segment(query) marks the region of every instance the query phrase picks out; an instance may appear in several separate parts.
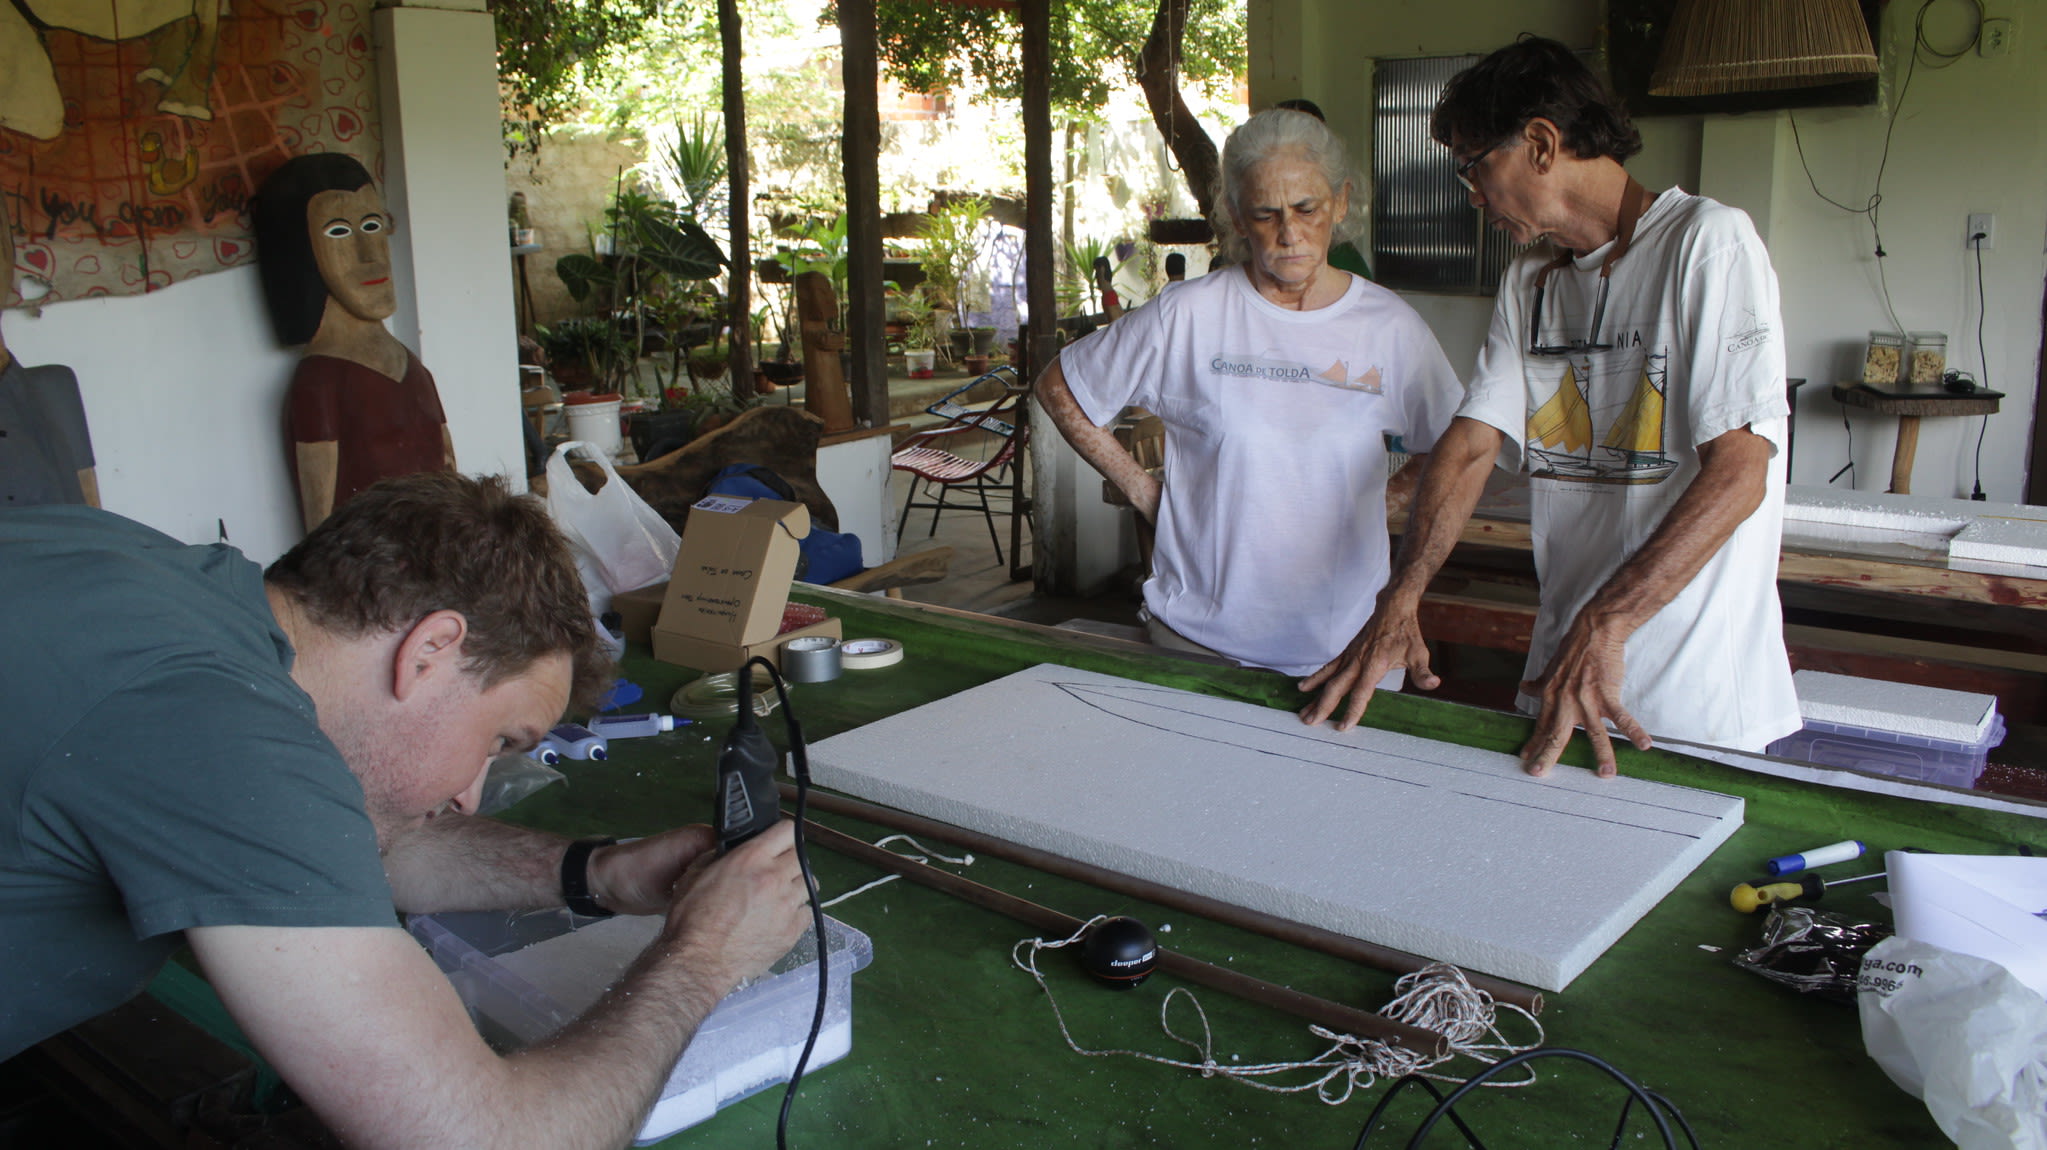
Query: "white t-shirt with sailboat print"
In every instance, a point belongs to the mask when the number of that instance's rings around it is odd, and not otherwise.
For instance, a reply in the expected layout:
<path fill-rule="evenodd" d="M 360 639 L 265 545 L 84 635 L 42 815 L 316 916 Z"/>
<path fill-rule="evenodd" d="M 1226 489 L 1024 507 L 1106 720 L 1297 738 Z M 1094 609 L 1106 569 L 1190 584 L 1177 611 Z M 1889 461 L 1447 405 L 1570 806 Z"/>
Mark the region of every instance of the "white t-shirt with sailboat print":
<path fill-rule="evenodd" d="M 1340 300 L 1311 312 L 1284 309 L 1259 296 L 1240 266 L 1167 287 L 1152 301 L 1059 352 L 1065 378 L 1086 417 L 1104 427 L 1128 405 L 1143 406 L 1165 422 L 1164 486 L 1145 604 L 1153 616 L 1181 635 L 1247 665 L 1305 676 L 1335 657 L 1362 628 L 1390 571 L 1384 496 L 1392 435 L 1410 452 L 1428 451 L 1450 419 L 1463 392 L 1436 339 L 1414 309 L 1389 290 L 1354 276 Z"/>
<path fill-rule="evenodd" d="M 1533 537 L 1542 599 L 1527 666 L 1530 679 L 1542 672 L 1577 612 L 1650 537 L 1699 471 L 1697 446 L 1745 426 L 1775 444 L 1764 501 L 1682 591 L 1626 643 L 1623 706 L 1654 735 L 1756 751 L 1800 727 L 1776 587 L 1785 476 L 1786 369 L 1777 280 L 1760 237 L 1744 212 L 1674 188 L 1660 193 L 1640 218 L 1630 248 L 1612 265 L 1601 331 L 1591 333 L 1605 247 L 1550 273 L 1537 338 L 1545 348 L 1584 343 L 1612 346 L 1553 355 L 1529 354 L 1536 274 L 1555 254 L 1544 245 L 1518 258 L 1503 280 L 1488 337 L 1460 412 L 1506 434 L 1499 464 L 1530 475 Z M 1521 709 L 1534 713 L 1539 701 L 1523 694 Z"/>

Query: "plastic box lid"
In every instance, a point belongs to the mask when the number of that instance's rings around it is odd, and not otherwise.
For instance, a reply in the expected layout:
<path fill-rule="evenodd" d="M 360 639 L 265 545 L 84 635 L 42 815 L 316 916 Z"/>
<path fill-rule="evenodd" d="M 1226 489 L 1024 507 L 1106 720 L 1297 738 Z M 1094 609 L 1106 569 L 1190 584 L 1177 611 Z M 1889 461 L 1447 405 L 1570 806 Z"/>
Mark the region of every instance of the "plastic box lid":
<path fill-rule="evenodd" d="M 524 913 L 480 912 L 412 916 L 407 926 L 452 981 L 487 1043 L 504 1052 L 537 1042 L 569 1022 L 608 987 L 660 928 L 661 918 L 586 919 L 556 910 Z M 762 976 L 736 989 L 704 1020 L 678 1062 L 637 1140 L 642 1146 L 709 1118 L 720 1108 L 790 1079 L 807 1037 L 816 1002 L 816 947 L 809 933 Z M 826 933 L 830 964 L 825 1016 L 805 1075 L 845 1055 L 851 1048 L 851 974 L 872 962 L 872 942 L 860 931 L 827 916 Z M 590 932 L 556 968 L 549 992 L 515 969 L 522 960 L 506 957 L 577 930 Z"/>

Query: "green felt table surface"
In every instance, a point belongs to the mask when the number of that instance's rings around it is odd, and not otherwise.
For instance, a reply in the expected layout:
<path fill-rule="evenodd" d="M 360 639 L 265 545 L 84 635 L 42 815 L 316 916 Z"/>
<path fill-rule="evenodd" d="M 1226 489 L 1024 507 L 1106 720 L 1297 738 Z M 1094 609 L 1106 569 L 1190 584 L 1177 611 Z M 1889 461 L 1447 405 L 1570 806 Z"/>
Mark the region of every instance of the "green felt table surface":
<path fill-rule="evenodd" d="M 1854 1009 L 1800 996 L 1731 965 L 1733 953 L 1756 942 L 1761 919 L 1730 910 L 1727 890 L 1759 875 L 1762 859 L 1843 839 L 1863 839 L 1873 852 L 1862 870 L 1881 868 L 1881 851 L 1907 846 L 1966 854 L 2047 848 L 2047 823 L 2007 814 L 1852 792 L 1753 774 L 1662 751 L 1621 748 L 1623 772 L 1742 796 L 1746 825 L 1564 992 L 1550 993 L 1541 1019 L 1549 1045 L 1594 1053 L 1677 1104 L 1707 1147 L 1927 1147 L 1947 1144 L 1919 1102 L 1895 1088 L 1865 1055 Z M 1084 1057 L 1067 1049 L 1044 994 L 1009 958 L 1027 927 L 937 892 L 895 881 L 830 911 L 873 939 L 873 964 L 854 977 L 853 1052 L 804 1081 L 792 1118 L 791 1145 L 818 1147 L 1349 1147 L 1388 1084 L 1365 1083 L 1341 1106 L 1304 1094 L 1281 1095 L 1127 1057 Z M 1303 702 L 1289 680 L 1270 673 L 1213 668 L 1045 629 L 828 592 L 803 593 L 844 619 L 846 637 L 894 637 L 908 652 L 901 664 L 795 688 L 792 702 L 811 741 L 1047 661 L 1291 709 Z M 714 758 L 725 724 L 711 721 L 654 738 L 614 742 L 609 762 L 565 764 L 569 780 L 531 795 L 505 817 L 565 833 L 639 834 L 708 818 Z M 1391 998 L 1394 976 L 1012 864 L 982 858 L 966 875 L 1074 916 L 1127 912 L 1154 926 L 1162 943 L 1191 956 L 1372 1010 Z M 1553 1059 L 1530 1087 L 1485 1092 L 1459 1108 L 1488 1147 L 1606 1146 L 1623 1095 L 1588 1067 Z M 1160 1033 L 1160 1003 L 1175 981 L 1162 975 L 1127 993 L 1098 987 L 1057 951 L 1041 962 L 1079 1043 L 1184 1058 L 1192 1053 Z M 1219 1064 L 1311 1058 L 1326 1046 L 1298 1019 L 1202 989 Z M 1510 753 L 1527 737 L 1527 720 L 1409 695 L 1379 695 L 1368 723 Z M 772 1146 L 780 1090 L 752 1097 L 661 1143 L 676 1148 Z M 659 708 L 697 673 L 633 656 L 624 670 L 648 695 L 636 709 Z M 828 898 L 879 876 L 872 868 L 814 848 L 815 869 Z M 1396 1100 L 1388 1126 L 1367 1145 L 1402 1146 L 1428 1107 L 1415 1092 Z M 1831 909 L 1883 918 L 1867 883 L 1828 896 Z M 1628 875 L 1556 874 L 1552 896 L 1563 901 L 1581 884 L 1628 881 Z M 824 814 L 818 820 L 873 840 L 885 829 Z M 1217 852 L 1261 850 L 1218 827 Z M 1627 1145 L 1660 1143 L 1637 1114 Z M 1198 1037 L 1200 1021 L 1176 1007 L 1175 1029 Z M 1372 842 L 1328 842 L 1329 852 L 1371 852 Z M 1425 1145 L 1466 1144 L 1445 1124 Z M 1462 1077 L 1480 1066 L 1463 1058 L 1439 1069 Z M 1528 1033 L 1510 1017 L 1510 1037 Z"/>

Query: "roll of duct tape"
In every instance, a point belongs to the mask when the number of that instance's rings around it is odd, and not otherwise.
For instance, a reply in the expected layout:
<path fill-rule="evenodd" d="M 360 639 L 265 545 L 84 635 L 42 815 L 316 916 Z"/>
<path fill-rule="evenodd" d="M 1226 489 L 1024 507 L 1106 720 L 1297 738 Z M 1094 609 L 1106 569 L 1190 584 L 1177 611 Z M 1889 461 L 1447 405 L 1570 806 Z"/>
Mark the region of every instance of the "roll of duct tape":
<path fill-rule="evenodd" d="M 785 678 L 791 682 L 814 683 L 829 681 L 838 678 L 841 672 L 840 640 L 829 636 L 808 636 L 790 640 L 782 645 L 780 663 Z"/>
<path fill-rule="evenodd" d="M 849 639 L 838 645 L 839 662 L 848 670 L 865 670 L 889 666 L 902 661 L 905 649 L 893 639 Z"/>

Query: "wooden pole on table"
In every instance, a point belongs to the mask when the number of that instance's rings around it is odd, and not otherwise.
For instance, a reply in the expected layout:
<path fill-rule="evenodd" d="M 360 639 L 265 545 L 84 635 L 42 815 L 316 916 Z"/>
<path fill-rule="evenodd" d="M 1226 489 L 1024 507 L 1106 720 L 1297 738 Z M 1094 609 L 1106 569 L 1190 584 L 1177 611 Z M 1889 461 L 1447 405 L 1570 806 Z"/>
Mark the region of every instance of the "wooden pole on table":
<path fill-rule="evenodd" d="M 957 826 L 813 789 L 806 798 L 810 808 L 856 818 L 908 834 L 934 838 L 971 850 L 1175 909 L 1386 971 L 1402 974 L 1423 970 L 1432 960 L 1123 874 Z M 1538 1015 L 1544 1006 L 1541 991 L 1480 974 L 1465 972 L 1470 985 L 1498 1000 Z M 793 800 L 795 787 L 787 783 L 778 783 L 784 798 Z"/>
<path fill-rule="evenodd" d="M 1449 1041 L 1444 1035 L 1209 964 L 1159 946 L 1156 968 L 1189 982 L 1219 990 L 1289 1013 L 1341 1034 L 1373 1038 L 1415 1050 L 1434 1058 L 1449 1054 Z M 1079 932 L 1084 921 L 962 877 L 917 862 L 807 819 L 804 832 L 812 841 L 847 856 L 902 876 L 906 879 L 1016 919 L 1036 929 L 1064 938 Z"/>

